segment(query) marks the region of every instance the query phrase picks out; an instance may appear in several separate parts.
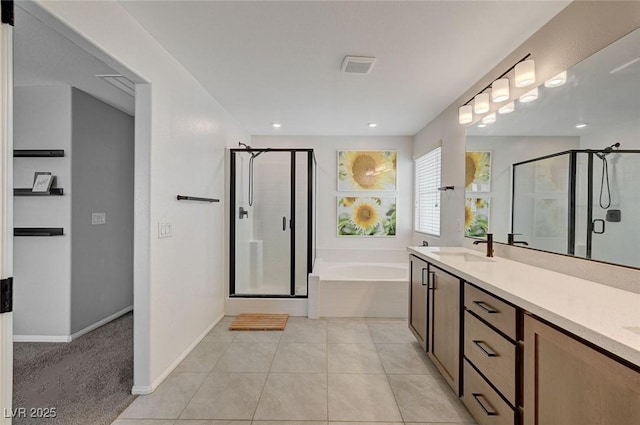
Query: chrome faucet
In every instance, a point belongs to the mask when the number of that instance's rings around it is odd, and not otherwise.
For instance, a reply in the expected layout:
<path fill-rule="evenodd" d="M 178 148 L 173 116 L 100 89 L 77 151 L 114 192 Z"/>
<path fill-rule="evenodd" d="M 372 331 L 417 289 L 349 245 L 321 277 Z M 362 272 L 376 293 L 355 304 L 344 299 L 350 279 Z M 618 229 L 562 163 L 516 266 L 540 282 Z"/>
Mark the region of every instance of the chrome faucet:
<path fill-rule="evenodd" d="M 521 245 L 528 246 L 528 243 L 525 241 L 517 241 L 515 240 L 515 236 L 520 236 L 523 234 L 508 233 L 508 237 L 507 241 L 508 245 L 523 244 Z"/>
<path fill-rule="evenodd" d="M 476 240 L 472 243 L 475 245 L 486 243 L 487 245 L 486 256 L 489 257 L 493 257 L 493 235 L 492 233 L 488 233 L 486 234 L 487 238 L 486 240 Z"/>

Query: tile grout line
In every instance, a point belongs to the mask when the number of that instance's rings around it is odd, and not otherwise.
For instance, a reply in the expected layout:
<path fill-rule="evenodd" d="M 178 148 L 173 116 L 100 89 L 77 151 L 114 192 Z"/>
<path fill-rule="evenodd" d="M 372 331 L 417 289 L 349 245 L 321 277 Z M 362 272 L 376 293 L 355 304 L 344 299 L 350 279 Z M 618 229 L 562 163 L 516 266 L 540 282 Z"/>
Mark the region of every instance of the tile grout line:
<path fill-rule="evenodd" d="M 174 425 L 179 420 L 181 416 L 189 405 L 193 400 L 197 393 L 198 393 L 215 369 L 215 367 L 234 341 L 237 335 L 233 335 L 235 336 L 229 341 L 228 341 L 227 345 L 221 354 L 216 361 L 211 369 L 207 374 L 207 375 L 199 386 L 193 394 L 185 404 L 185 405 L 175 420 Z M 203 341 L 202 341 L 197 345 L 199 346 Z M 227 341 L 222 341 L 225 342 Z"/>
<path fill-rule="evenodd" d="M 256 422 L 255 416 L 264 392 L 265 386 L 266 388 L 266 383 L 269 378 L 271 371 L 272 366 L 282 341 L 282 337 L 284 333 L 284 328 L 277 343 L 276 349 L 274 353 L 268 369 L 266 372 L 264 381 L 256 404 L 251 418 L 252 425 L 255 420 Z M 286 323 L 285 328 L 286 330 Z"/>

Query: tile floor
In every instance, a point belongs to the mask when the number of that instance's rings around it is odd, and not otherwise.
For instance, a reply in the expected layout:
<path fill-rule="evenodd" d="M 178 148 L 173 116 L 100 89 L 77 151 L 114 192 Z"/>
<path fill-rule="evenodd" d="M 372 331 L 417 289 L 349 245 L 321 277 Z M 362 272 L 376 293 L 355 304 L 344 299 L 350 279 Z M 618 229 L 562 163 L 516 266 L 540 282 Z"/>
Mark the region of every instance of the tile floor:
<path fill-rule="evenodd" d="M 438 425 L 473 424 L 473 420 L 420 348 L 403 320 L 373 319 L 340 319 L 312 320 L 294 317 L 290 318 L 284 331 L 229 331 L 228 327 L 233 318 L 225 317 L 203 340 L 152 395 L 138 397 L 112 425 L 318 425 L 331 425 L 343 422 L 380 425 L 409 423 Z"/>

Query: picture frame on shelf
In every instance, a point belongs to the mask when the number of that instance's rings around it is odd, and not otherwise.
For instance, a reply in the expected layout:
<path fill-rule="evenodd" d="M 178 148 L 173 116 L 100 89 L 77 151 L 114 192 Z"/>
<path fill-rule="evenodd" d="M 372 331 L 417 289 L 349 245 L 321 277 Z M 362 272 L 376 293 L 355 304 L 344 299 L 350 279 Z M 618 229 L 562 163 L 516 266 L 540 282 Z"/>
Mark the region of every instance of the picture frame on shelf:
<path fill-rule="evenodd" d="M 32 192 L 37 193 L 48 193 L 50 190 L 53 182 L 54 176 L 49 172 L 34 172 L 34 178 L 32 188 Z"/>

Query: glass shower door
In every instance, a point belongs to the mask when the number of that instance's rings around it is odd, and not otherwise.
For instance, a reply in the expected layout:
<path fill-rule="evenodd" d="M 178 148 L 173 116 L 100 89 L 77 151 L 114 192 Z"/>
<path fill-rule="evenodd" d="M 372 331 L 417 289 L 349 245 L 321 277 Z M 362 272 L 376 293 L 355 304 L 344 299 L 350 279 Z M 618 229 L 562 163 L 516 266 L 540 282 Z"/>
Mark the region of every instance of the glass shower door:
<path fill-rule="evenodd" d="M 604 155 L 600 151 L 600 156 L 593 154 L 593 169 L 590 176 L 592 184 L 591 225 L 587 236 L 590 240 L 590 251 L 587 258 L 632 266 L 640 267 L 640 203 L 640 192 L 637 187 L 640 176 L 640 153 L 632 152 L 615 152 Z"/>
<path fill-rule="evenodd" d="M 249 296 L 283 296 L 290 295 L 291 283 L 291 153 L 265 150 L 239 151 L 231 154 L 235 157 L 235 195 L 234 205 L 235 227 L 235 254 L 233 267 L 235 288 L 232 288 L 232 295 Z"/>

